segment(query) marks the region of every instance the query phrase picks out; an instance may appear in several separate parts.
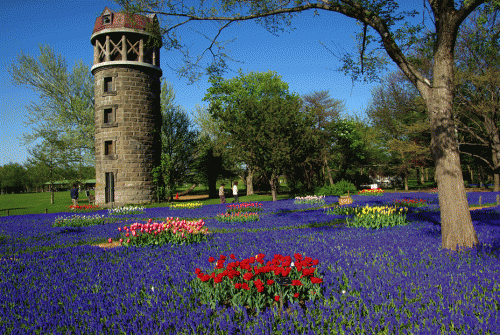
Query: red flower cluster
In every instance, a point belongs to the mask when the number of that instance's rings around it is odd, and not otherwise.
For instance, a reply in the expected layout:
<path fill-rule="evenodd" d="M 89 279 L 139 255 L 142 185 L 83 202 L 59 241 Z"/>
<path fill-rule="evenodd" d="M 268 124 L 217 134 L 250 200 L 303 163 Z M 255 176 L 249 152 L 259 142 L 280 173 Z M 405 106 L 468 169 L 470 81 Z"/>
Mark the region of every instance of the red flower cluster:
<path fill-rule="evenodd" d="M 225 269 L 219 273 L 213 272 L 209 275 L 204 273 L 198 268 L 195 269 L 195 273 L 202 282 L 206 282 L 213 278 L 214 285 L 222 282 L 225 276 L 232 281 L 237 279 L 241 279 L 247 282 L 252 282 L 256 288 L 258 292 L 264 292 L 265 284 L 257 277 L 261 274 L 273 273 L 276 276 L 287 277 L 292 270 L 292 258 L 289 256 L 285 256 L 275 254 L 273 259 L 264 264 L 264 259 L 265 255 L 258 253 L 257 257 L 253 257 L 239 261 L 229 262 L 225 268 L 223 267 L 227 257 L 223 255 L 217 260 L 215 269 Z M 313 276 L 316 269 L 312 267 L 318 264 L 318 259 L 314 260 L 310 257 L 303 258 L 301 254 L 294 254 L 295 262 L 295 267 L 297 271 L 302 273 L 299 278 L 310 277 L 311 283 L 315 284 L 319 284 L 323 282 L 322 278 L 317 278 Z M 234 283 L 234 288 L 249 290 L 248 283 L 243 282 L 241 283 Z M 303 286 L 302 280 L 292 280 L 292 286 Z M 265 283 L 269 286 L 274 285 L 275 281 L 269 278 Z M 215 257 L 209 257 L 209 263 L 215 262 Z M 230 254 L 230 259 L 235 260 L 234 254 Z M 251 266 L 255 263 L 259 263 L 259 265 Z M 235 269 L 241 270 L 241 272 Z"/>
<path fill-rule="evenodd" d="M 69 209 L 73 211 L 82 211 L 93 210 L 97 210 L 99 209 L 98 205 L 92 206 L 94 205 L 71 205 L 73 206 L 69 206 Z"/>

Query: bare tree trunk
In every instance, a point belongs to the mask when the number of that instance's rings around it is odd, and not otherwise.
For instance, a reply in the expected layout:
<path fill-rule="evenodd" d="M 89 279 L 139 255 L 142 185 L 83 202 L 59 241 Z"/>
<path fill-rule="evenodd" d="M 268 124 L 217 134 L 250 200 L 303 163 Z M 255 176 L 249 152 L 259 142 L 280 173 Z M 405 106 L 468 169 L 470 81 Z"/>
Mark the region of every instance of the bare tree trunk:
<path fill-rule="evenodd" d="M 467 167 L 470 173 L 471 180 L 471 184 L 472 184 L 474 183 L 473 178 L 473 171 L 470 166 L 471 165 L 467 165 Z"/>
<path fill-rule="evenodd" d="M 496 123 L 488 115 L 484 115 L 484 121 L 485 127 L 490 139 L 492 140 L 492 156 L 494 176 L 493 175 L 494 183 L 494 192 L 498 192 L 500 190 L 499 181 L 499 177 L 498 173 L 500 168 L 499 163 L 500 159 L 500 137 L 498 128 Z"/>
<path fill-rule="evenodd" d="M 277 201 L 277 196 L 275 180 L 274 174 L 273 174 L 269 182 L 270 182 L 271 188 L 272 199 L 273 201 Z"/>
<path fill-rule="evenodd" d="M 442 239 L 442 248 L 454 251 L 463 248 L 471 248 L 478 244 L 478 239 L 473 226 L 465 190 L 460 161 L 455 126 L 452 115 L 454 79 L 453 68 L 454 34 L 450 28 L 450 33 L 443 33 L 434 53 L 434 77 L 432 85 L 426 87 L 423 83 L 417 84 L 429 110 L 431 131 L 431 150 L 435 159 L 437 184 L 438 184 Z M 447 30 L 450 23 L 446 18 L 440 23 L 440 29 Z"/>
<path fill-rule="evenodd" d="M 426 168 L 425 171 L 425 181 L 428 182 L 429 180 L 429 176 L 428 171 L 429 173 L 429 168 Z"/>
<path fill-rule="evenodd" d="M 405 190 L 408 191 L 408 174 L 404 174 L 404 180 Z"/>
<path fill-rule="evenodd" d="M 248 176 L 246 177 L 247 195 L 252 195 L 254 194 L 253 185 L 253 171 L 249 168 L 248 172 Z"/>
<path fill-rule="evenodd" d="M 331 170 L 326 159 L 325 160 L 325 165 L 327 169 L 329 181 L 330 181 L 330 185 L 333 186 L 334 184 L 331 172 Z"/>

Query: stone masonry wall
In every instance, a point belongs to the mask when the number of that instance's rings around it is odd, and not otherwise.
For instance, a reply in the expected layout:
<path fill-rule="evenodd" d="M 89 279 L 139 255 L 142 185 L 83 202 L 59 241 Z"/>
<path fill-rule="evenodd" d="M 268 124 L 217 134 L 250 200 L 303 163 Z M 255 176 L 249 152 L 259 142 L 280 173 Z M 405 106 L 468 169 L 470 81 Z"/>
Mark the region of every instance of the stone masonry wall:
<path fill-rule="evenodd" d="M 160 71 L 140 66 L 135 67 L 113 66 L 106 66 L 95 71 L 95 113 L 96 201 L 100 206 L 105 206 L 105 172 L 114 172 L 115 184 L 114 203 L 106 205 L 120 206 L 126 204 L 136 204 L 154 201 L 154 186 L 151 171 L 155 164 L 160 159 L 161 149 L 160 129 L 161 123 L 160 100 Z M 114 112 L 114 123 L 104 125 L 104 110 L 108 108 L 112 108 Z M 113 140 L 115 154 L 106 156 L 104 152 L 104 141 Z M 104 77 L 113 77 L 112 92 L 104 93 Z"/>

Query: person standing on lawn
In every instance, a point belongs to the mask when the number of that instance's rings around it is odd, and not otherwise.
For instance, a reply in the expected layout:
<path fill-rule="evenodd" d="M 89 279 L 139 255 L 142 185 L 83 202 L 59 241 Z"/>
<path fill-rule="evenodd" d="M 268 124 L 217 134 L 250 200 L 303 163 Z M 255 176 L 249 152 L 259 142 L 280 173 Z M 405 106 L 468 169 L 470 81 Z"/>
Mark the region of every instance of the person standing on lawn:
<path fill-rule="evenodd" d="M 237 188 L 238 182 L 234 182 L 233 191 L 233 197 L 234 195 L 233 203 L 235 202 L 239 202 L 238 197 L 238 186 Z"/>
<path fill-rule="evenodd" d="M 225 203 L 225 196 L 224 185 L 226 184 L 222 183 L 221 184 L 221 185 L 219 189 L 219 195 L 221 203 Z"/>
<path fill-rule="evenodd" d="M 73 204 L 73 206 L 77 206 L 78 204 L 78 189 L 76 184 L 73 184 L 73 187 L 70 192 L 71 197 Z"/>

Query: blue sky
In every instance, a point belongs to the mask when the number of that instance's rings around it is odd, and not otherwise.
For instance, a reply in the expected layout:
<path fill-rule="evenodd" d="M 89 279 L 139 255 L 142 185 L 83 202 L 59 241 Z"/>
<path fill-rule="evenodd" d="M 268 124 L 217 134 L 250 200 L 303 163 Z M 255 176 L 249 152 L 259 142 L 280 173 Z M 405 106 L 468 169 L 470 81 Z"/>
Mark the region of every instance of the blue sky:
<path fill-rule="evenodd" d="M 318 11 L 319 15 L 314 17 L 314 11 L 306 11 L 293 18 L 292 25 L 297 30 L 281 33 L 277 38 L 256 22 L 252 21 L 232 24 L 221 33 L 219 42 L 238 38 L 225 46 L 230 57 L 245 63 L 229 62 L 229 67 L 236 72 L 227 72 L 224 77 L 228 79 L 237 76 L 237 71 L 240 66 L 245 74 L 251 71 L 265 72 L 269 70 L 276 71 L 289 86 L 289 90 L 302 96 L 315 91 L 328 90 L 331 98 L 344 101 L 348 114 L 363 115 L 371 97 L 371 89 L 378 84 L 352 83 L 351 78 L 336 70 L 342 65 L 320 42 L 332 50 L 354 51 L 355 45 L 354 37 L 361 29 L 354 20 L 332 12 Z M 93 57 L 93 50 L 90 40 L 95 20 L 107 6 L 114 10 L 120 9 L 113 1 L 74 0 L 21 0 L 9 1 L 3 0 L 0 4 L 0 47 L 2 55 L 0 62 L 0 165 L 15 163 L 24 163 L 29 155 L 21 142 L 22 134 L 32 132 L 23 122 L 27 115 L 25 106 L 38 100 L 38 96 L 30 88 L 13 85 L 7 69 L 21 51 L 37 58 L 39 54 L 39 44 L 47 44 L 64 57 L 70 70 L 80 58 L 90 69 Z M 180 52 L 168 52 L 162 47 L 160 60 L 164 78 L 173 84 L 176 95 L 175 103 L 182 106 L 190 113 L 195 110 L 195 105 L 208 105 L 202 100 L 209 86 L 208 76 L 202 77 L 199 82 L 189 86 L 187 78 L 180 78 L 167 67 L 180 68 L 183 64 Z M 216 25 L 212 22 L 200 22 L 181 28 L 178 33 L 182 38 L 182 42 L 191 46 L 190 54 L 196 56 L 209 46 L 209 41 L 193 30 L 204 31 L 207 36 L 214 37 Z M 202 64 L 212 61 L 208 51 Z M 389 70 L 396 70 L 391 63 Z"/>

